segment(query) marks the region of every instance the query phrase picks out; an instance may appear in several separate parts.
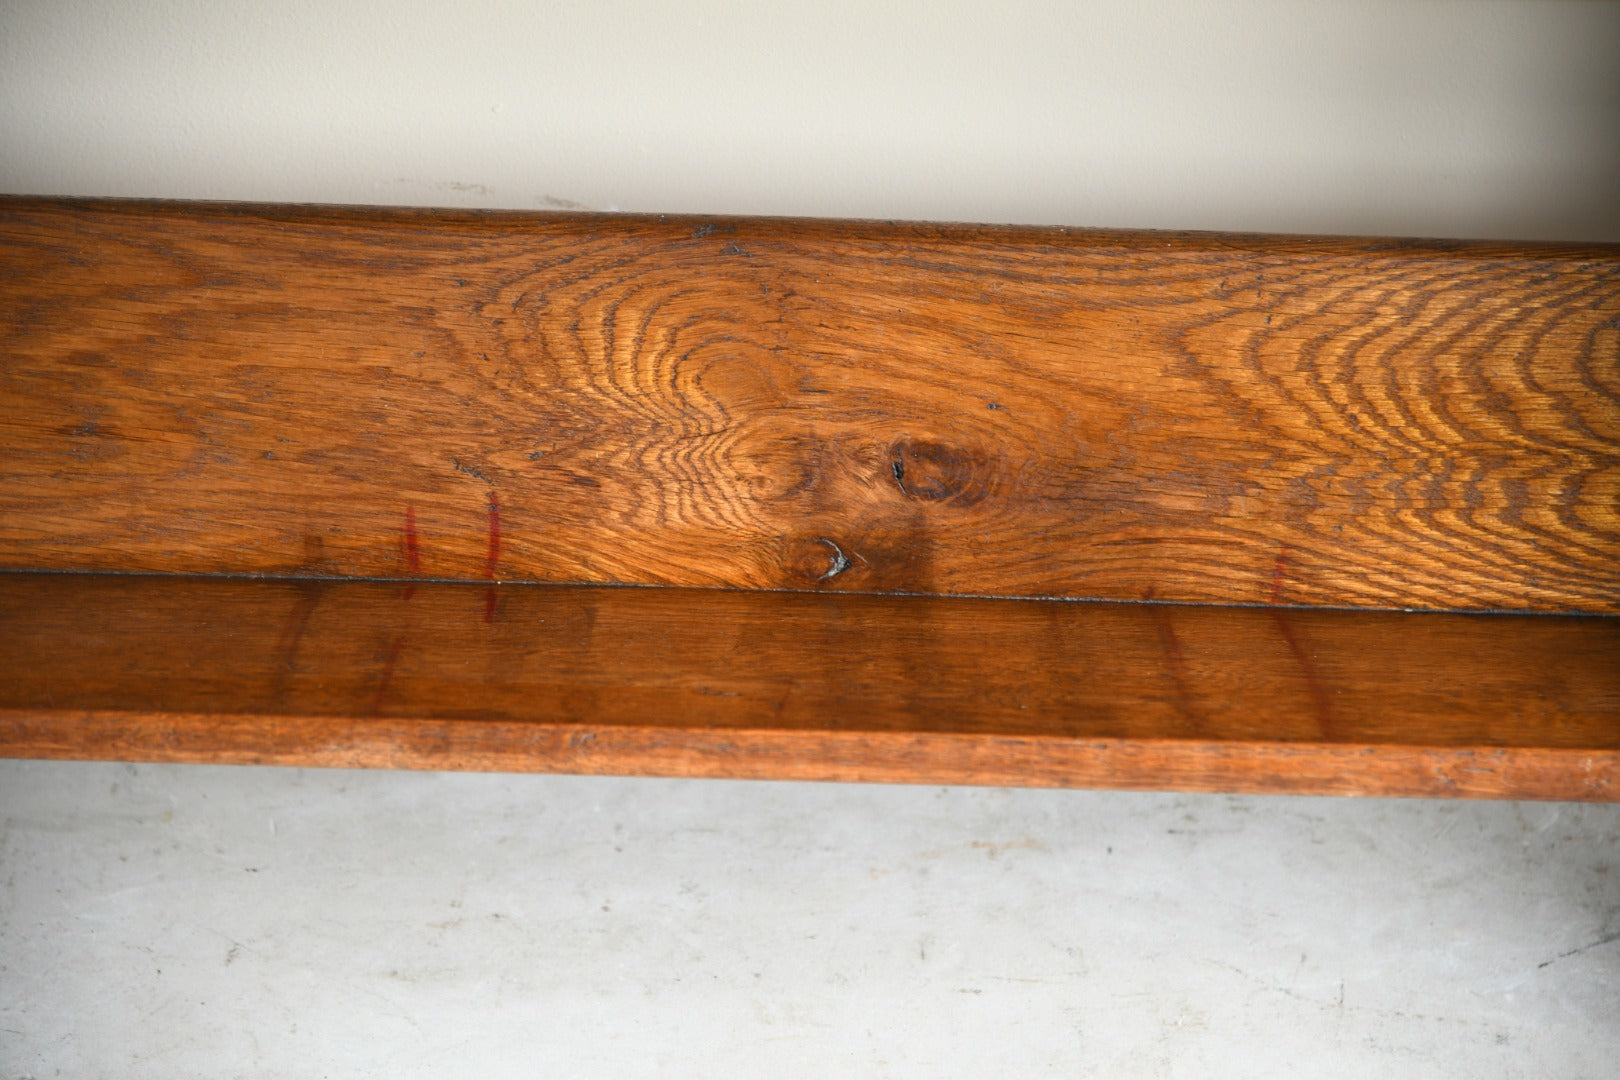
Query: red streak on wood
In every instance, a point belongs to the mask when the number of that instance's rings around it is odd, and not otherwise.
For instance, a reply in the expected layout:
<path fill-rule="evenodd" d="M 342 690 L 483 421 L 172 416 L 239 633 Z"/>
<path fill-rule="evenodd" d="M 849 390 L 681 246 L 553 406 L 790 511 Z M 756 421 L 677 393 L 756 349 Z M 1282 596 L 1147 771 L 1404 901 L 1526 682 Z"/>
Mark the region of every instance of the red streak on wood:
<path fill-rule="evenodd" d="M 501 523 L 500 502 L 497 494 L 492 490 L 489 495 L 488 508 L 488 549 L 484 577 L 489 580 L 495 580 L 500 551 Z"/>
<path fill-rule="evenodd" d="M 420 545 L 414 505 L 407 505 L 406 509 L 402 545 L 407 571 L 411 576 L 419 575 L 421 570 Z M 413 596 L 416 588 L 414 584 L 406 584 L 402 590 L 402 600 L 409 601 Z"/>
<path fill-rule="evenodd" d="M 408 572 L 413 575 L 419 574 L 421 570 L 419 537 L 417 529 L 414 506 L 408 505 L 406 509 L 403 539 L 403 551 Z"/>
<path fill-rule="evenodd" d="M 483 576 L 492 583 L 496 578 L 500 549 L 501 527 L 500 503 L 497 493 L 492 490 L 489 495 L 488 510 L 489 517 L 488 530 L 488 552 Z M 486 592 L 483 618 L 486 623 L 493 623 L 497 606 L 497 594 L 492 586 Z"/>

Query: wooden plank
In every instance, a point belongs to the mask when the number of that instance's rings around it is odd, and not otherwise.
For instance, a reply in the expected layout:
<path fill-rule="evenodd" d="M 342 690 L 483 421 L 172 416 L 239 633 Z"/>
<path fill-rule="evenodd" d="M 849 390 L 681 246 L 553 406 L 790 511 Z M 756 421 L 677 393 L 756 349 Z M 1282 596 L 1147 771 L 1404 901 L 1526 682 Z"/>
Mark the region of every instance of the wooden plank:
<path fill-rule="evenodd" d="M 7 199 L 0 207 L 0 567 L 399 576 L 1424 608 L 1620 612 L 1620 247 L 1428 243 L 822 222 L 262 207 Z"/>
<path fill-rule="evenodd" d="M 1503 616 L 591 587 L 0 574 L 0 755 L 17 756 L 1183 789 L 1611 800 L 1620 798 L 1620 618 Z"/>

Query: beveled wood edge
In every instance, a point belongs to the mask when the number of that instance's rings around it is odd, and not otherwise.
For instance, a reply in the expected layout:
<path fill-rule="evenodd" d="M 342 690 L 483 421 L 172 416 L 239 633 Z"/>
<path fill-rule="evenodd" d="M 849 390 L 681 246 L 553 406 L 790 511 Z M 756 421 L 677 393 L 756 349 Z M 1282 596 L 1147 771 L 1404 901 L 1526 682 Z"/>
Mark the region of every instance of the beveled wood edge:
<path fill-rule="evenodd" d="M 1067 243 L 1136 246 L 1182 245 L 1237 250 L 1262 249 L 1272 253 L 1331 253 L 1391 256 L 1440 254 L 1481 259 L 1530 257 L 1580 260 L 1620 258 L 1620 241 L 1527 239 L 1508 235 L 1467 237 L 1424 234 L 1300 232 L 1230 229 L 1122 226 L 893 217 L 786 214 L 705 213 L 700 211 L 618 210 L 450 206 L 423 204 L 51 194 L 32 192 L 0 193 L 0 214 L 54 209 L 88 212 L 268 220 L 292 224 L 425 222 L 444 228 L 507 230 L 517 227 L 549 227 L 618 229 L 670 225 L 721 229 L 749 227 L 860 236 L 876 234 L 935 236 L 972 233 L 993 235 L 1009 243 Z"/>
<path fill-rule="evenodd" d="M 642 776 L 1273 794 L 1620 802 L 1620 750 L 1414 746 L 997 736 L 973 734 L 710 729 L 470 720 L 407 720 L 375 718 L 0 709 L 0 758 Z"/>

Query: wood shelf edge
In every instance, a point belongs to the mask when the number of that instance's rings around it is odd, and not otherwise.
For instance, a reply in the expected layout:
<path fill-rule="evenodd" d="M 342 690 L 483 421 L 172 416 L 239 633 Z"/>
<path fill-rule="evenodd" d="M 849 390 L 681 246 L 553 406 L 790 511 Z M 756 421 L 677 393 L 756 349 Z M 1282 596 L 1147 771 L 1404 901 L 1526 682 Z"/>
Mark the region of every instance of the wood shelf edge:
<path fill-rule="evenodd" d="M 1620 751 L 1515 747 L 1359 745 L 1289 742 L 1092 738 L 935 732 L 884 732 L 698 728 L 469 720 L 197 714 L 0 709 L 0 755 L 9 758 L 682 777 L 1352 796 L 1425 797 L 1620 802 Z"/>

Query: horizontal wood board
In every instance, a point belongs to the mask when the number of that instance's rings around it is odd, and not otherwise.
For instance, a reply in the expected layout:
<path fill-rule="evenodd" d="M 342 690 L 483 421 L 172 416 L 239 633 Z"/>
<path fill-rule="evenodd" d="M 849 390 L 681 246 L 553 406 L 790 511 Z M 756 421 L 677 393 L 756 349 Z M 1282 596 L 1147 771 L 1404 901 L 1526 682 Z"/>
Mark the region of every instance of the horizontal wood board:
<path fill-rule="evenodd" d="M 1620 618 L 1476 615 L 562 586 L 293 581 L 61 574 L 0 574 L 0 756 L 590 772 L 1214 790 L 1579 799 L 1620 799 Z"/>
<path fill-rule="evenodd" d="M 1505 245 L 795 221 L 136 203 L 0 199 L 0 568 L 378 576 L 1455 609 L 1620 612 L 1620 247 Z"/>

